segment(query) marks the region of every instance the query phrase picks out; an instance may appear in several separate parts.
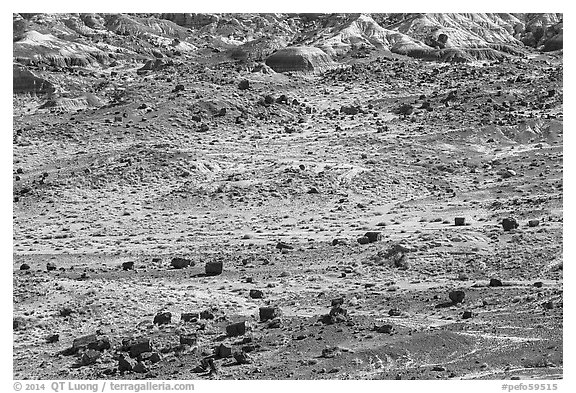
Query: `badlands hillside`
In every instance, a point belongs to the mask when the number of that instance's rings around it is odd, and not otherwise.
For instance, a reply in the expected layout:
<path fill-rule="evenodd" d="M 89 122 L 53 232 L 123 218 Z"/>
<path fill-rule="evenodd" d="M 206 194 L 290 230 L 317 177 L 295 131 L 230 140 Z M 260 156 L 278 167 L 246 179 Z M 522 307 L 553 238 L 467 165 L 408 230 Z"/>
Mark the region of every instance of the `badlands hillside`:
<path fill-rule="evenodd" d="M 13 14 L 13 375 L 18 379 L 540 379 L 563 378 L 563 270 L 563 14 L 486 14 Z"/>

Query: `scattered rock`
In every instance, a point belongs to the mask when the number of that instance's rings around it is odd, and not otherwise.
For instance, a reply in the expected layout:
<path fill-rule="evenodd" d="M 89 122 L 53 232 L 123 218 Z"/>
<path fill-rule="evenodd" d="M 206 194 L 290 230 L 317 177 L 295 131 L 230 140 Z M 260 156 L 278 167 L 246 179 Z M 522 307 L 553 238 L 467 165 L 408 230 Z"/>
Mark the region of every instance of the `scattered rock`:
<path fill-rule="evenodd" d="M 462 303 L 465 297 L 465 292 L 461 290 L 454 290 L 449 292 L 449 299 L 455 304 Z"/>
<path fill-rule="evenodd" d="M 502 220 L 502 223 L 501 223 L 504 230 L 505 231 L 510 231 L 514 229 L 518 228 L 519 225 L 515 218 L 506 218 Z"/>
<path fill-rule="evenodd" d="M 290 250 L 294 248 L 293 246 L 283 242 L 278 242 L 276 246 L 277 249 L 281 250 L 286 249 Z"/>
<path fill-rule="evenodd" d="M 154 318 L 153 323 L 159 325 L 167 324 L 171 323 L 171 319 L 172 315 L 170 312 L 159 312 Z"/>
<path fill-rule="evenodd" d="M 400 244 L 395 243 L 385 250 L 379 251 L 376 255 L 371 258 L 376 264 L 380 264 L 387 263 L 401 270 L 406 270 L 410 268 L 408 253 L 408 249 Z"/>
<path fill-rule="evenodd" d="M 69 307 L 63 307 L 63 308 L 59 310 L 59 315 L 62 317 L 67 317 L 71 315 L 76 311 Z"/>
<path fill-rule="evenodd" d="M 200 320 L 200 313 L 194 312 L 190 313 L 182 313 L 181 316 L 181 320 L 184 322 L 196 322 L 199 318 Z"/>
<path fill-rule="evenodd" d="M 82 353 L 78 366 L 86 366 L 90 365 L 95 364 L 100 357 L 101 357 L 101 353 L 99 351 L 91 349 L 89 349 Z"/>
<path fill-rule="evenodd" d="M 84 336 L 80 337 L 73 340 L 72 347 L 72 352 L 75 353 L 81 350 L 86 349 L 90 349 L 98 351 L 101 351 L 112 348 L 108 337 L 100 335 L 94 334 Z"/>
<path fill-rule="evenodd" d="M 140 355 L 140 356 L 143 361 L 149 362 L 154 364 L 160 362 L 162 359 L 159 353 L 157 352 L 147 352 Z"/>
<path fill-rule="evenodd" d="M 59 334 L 51 334 L 46 337 L 46 342 L 49 343 L 55 343 L 59 341 Z"/>
<path fill-rule="evenodd" d="M 263 291 L 255 289 L 251 289 L 249 292 L 249 297 L 253 299 L 262 299 L 264 296 Z"/>
<path fill-rule="evenodd" d="M 227 358 L 231 356 L 232 354 L 232 349 L 231 347 L 224 344 L 219 344 L 215 349 L 215 356 L 218 358 Z"/>
<path fill-rule="evenodd" d="M 125 358 L 124 355 L 120 355 L 118 359 L 118 371 L 122 373 L 125 372 L 132 371 L 135 365 L 136 365 L 136 361 L 133 360 L 129 358 Z"/>
<path fill-rule="evenodd" d="M 129 270 L 133 270 L 134 268 L 134 262 L 132 261 L 122 262 L 122 269 L 125 271 Z"/>
<path fill-rule="evenodd" d="M 535 227 L 539 226 L 540 222 L 539 220 L 535 219 L 531 220 L 529 220 L 528 223 L 529 227 Z"/>
<path fill-rule="evenodd" d="M 200 319 L 204 319 L 208 320 L 216 318 L 215 317 L 215 316 L 211 310 L 205 310 L 200 312 Z"/>
<path fill-rule="evenodd" d="M 250 84 L 248 80 L 243 80 L 239 82 L 238 87 L 239 90 L 246 90 L 250 88 Z"/>
<path fill-rule="evenodd" d="M 135 358 L 144 353 L 148 352 L 152 352 L 152 346 L 150 338 L 131 338 L 122 340 L 122 351 L 129 352 L 129 356 L 132 358 Z"/>
<path fill-rule="evenodd" d="M 267 326 L 270 329 L 279 328 L 282 326 L 282 322 L 281 318 L 275 317 L 277 318 L 272 319 L 268 321 Z"/>
<path fill-rule="evenodd" d="M 334 239 L 332 240 L 332 244 L 333 246 L 340 245 L 344 245 L 348 244 L 348 243 L 347 239 L 337 238 L 339 239 Z"/>
<path fill-rule="evenodd" d="M 332 300 L 332 307 L 329 313 L 320 317 L 320 321 L 325 324 L 334 324 L 349 321 L 347 310 L 341 307 L 343 303 L 343 298 L 340 298 Z"/>
<path fill-rule="evenodd" d="M 497 173 L 504 179 L 512 177 L 517 175 L 517 174 L 514 170 L 508 169 L 502 169 Z"/>
<path fill-rule="evenodd" d="M 182 345 L 186 345 L 193 346 L 197 344 L 197 338 L 196 334 L 180 334 L 179 339 L 180 344 Z"/>
<path fill-rule="evenodd" d="M 248 364 L 252 363 L 252 361 L 247 353 L 243 352 L 235 352 L 234 355 L 233 355 L 237 363 L 237 364 L 241 365 L 244 364 Z"/>
<path fill-rule="evenodd" d="M 146 366 L 142 361 L 138 361 L 133 367 L 133 371 L 137 373 L 147 373 L 149 370 Z"/>
<path fill-rule="evenodd" d="M 385 324 L 374 328 L 375 331 L 379 333 L 390 334 L 392 333 L 393 329 L 393 325 L 389 324 Z"/>
<path fill-rule="evenodd" d="M 342 106 L 340 110 L 340 113 L 348 115 L 355 115 L 359 113 L 360 112 L 360 108 L 357 106 Z"/>
<path fill-rule="evenodd" d="M 182 269 L 184 268 L 192 265 L 192 261 L 189 259 L 177 257 L 176 257 L 171 260 L 171 266 L 175 268 L 176 269 Z"/>
<path fill-rule="evenodd" d="M 221 261 L 210 261 L 206 263 L 205 268 L 205 274 L 209 276 L 213 276 L 222 274 L 223 268 L 223 262 Z"/>
<path fill-rule="evenodd" d="M 234 337 L 246 334 L 246 323 L 247 322 L 244 321 L 236 323 L 227 326 L 226 329 L 227 336 Z"/>
<path fill-rule="evenodd" d="M 341 348 L 336 346 L 337 347 L 327 347 L 323 348 L 321 353 L 321 357 L 326 358 L 333 358 L 341 354 L 342 352 Z"/>
<path fill-rule="evenodd" d="M 364 237 L 368 238 L 370 244 L 371 243 L 376 242 L 381 240 L 382 239 L 382 235 L 381 232 L 373 231 L 369 232 L 366 232 L 364 236 Z"/>
<path fill-rule="evenodd" d="M 281 312 L 279 308 L 277 307 L 260 307 L 259 309 L 259 313 L 260 321 L 264 322 L 275 318 L 280 316 Z"/>

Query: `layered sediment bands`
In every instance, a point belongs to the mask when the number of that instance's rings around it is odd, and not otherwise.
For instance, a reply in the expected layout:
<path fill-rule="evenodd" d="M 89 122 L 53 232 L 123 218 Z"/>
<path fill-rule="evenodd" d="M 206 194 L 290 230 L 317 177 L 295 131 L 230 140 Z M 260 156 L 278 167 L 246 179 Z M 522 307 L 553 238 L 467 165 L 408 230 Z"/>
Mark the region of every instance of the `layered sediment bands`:
<path fill-rule="evenodd" d="M 65 111 L 73 111 L 83 109 L 92 108 L 96 108 L 100 107 L 104 105 L 102 101 L 97 96 L 87 93 L 79 97 L 70 98 L 68 97 L 57 97 L 51 98 L 42 105 L 39 109 L 48 109 L 52 108 L 59 109 Z"/>
<path fill-rule="evenodd" d="M 17 93 L 49 94 L 54 92 L 55 88 L 53 84 L 47 80 L 34 74 L 25 67 L 18 64 L 13 64 L 13 92 Z"/>
<path fill-rule="evenodd" d="M 334 64 L 330 56 L 318 48 L 312 47 L 289 47 L 277 51 L 266 59 L 266 65 L 267 65 L 277 72 L 288 72 L 293 71 L 308 72 L 321 71 L 334 66 Z"/>
<path fill-rule="evenodd" d="M 31 30 L 26 33 L 18 40 L 13 43 L 13 55 L 15 60 L 22 64 L 28 65 L 49 66 L 62 68 L 67 67 L 85 67 L 106 64 L 110 59 L 109 55 L 105 52 L 93 46 L 66 40 L 58 38 L 51 34 L 44 34 Z"/>
<path fill-rule="evenodd" d="M 418 59 L 434 61 L 463 63 L 465 62 L 489 60 L 498 60 L 511 57 L 509 54 L 490 48 L 470 48 L 460 49 L 456 48 L 436 49 L 411 48 L 407 50 L 393 50 L 394 53 L 405 55 Z"/>

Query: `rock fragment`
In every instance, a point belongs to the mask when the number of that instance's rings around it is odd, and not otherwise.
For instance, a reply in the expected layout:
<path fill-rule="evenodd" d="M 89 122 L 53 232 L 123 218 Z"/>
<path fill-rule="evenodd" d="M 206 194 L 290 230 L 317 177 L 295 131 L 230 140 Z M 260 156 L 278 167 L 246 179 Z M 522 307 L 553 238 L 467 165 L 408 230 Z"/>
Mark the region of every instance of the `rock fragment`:
<path fill-rule="evenodd" d="M 244 321 L 232 324 L 231 324 L 226 327 L 226 332 L 228 336 L 233 337 L 244 335 L 246 332 L 246 323 L 247 322 Z"/>
<path fill-rule="evenodd" d="M 154 318 L 153 323 L 159 325 L 167 324 L 171 323 L 172 314 L 169 312 L 158 312 Z"/>
<path fill-rule="evenodd" d="M 200 313 L 195 312 L 192 312 L 188 313 L 182 313 L 181 316 L 181 320 L 184 322 L 196 322 L 199 318 L 200 320 Z"/>
<path fill-rule="evenodd" d="M 248 354 L 244 352 L 235 352 L 233 355 L 238 365 L 246 364 L 250 364 L 252 362 Z"/>
<path fill-rule="evenodd" d="M 179 341 L 181 345 L 186 345 L 193 346 L 197 344 L 197 338 L 196 334 L 184 333 L 179 335 Z"/>
<path fill-rule="evenodd" d="M 122 340 L 122 351 L 129 352 L 129 356 L 132 358 L 135 358 L 144 353 L 148 352 L 152 352 L 152 346 L 150 338 L 130 338 Z"/>
<path fill-rule="evenodd" d="M 55 343 L 59 341 L 59 334 L 51 334 L 46 337 L 46 342 L 49 343 Z"/>
<path fill-rule="evenodd" d="M 381 232 L 375 231 L 370 231 L 365 233 L 364 237 L 368 238 L 369 242 L 372 243 L 379 241 L 382 239 L 382 235 Z"/>
<path fill-rule="evenodd" d="M 286 249 L 290 250 L 294 248 L 293 246 L 288 244 L 284 242 L 278 242 L 276 246 L 277 249 L 281 250 Z"/>
<path fill-rule="evenodd" d="M 251 289 L 249 292 L 249 297 L 253 299 L 262 299 L 264 296 L 263 291 L 255 289 Z"/>
<path fill-rule="evenodd" d="M 124 355 L 120 355 L 118 359 L 118 371 L 122 373 L 130 371 L 132 371 L 136 363 L 135 361 L 129 358 L 125 358 L 125 356 Z"/>
<path fill-rule="evenodd" d="M 502 226 L 504 231 L 510 231 L 514 229 L 518 228 L 519 225 L 515 218 L 508 217 L 510 218 L 504 218 L 501 223 Z"/>
<path fill-rule="evenodd" d="M 205 268 L 205 274 L 209 276 L 213 276 L 222 274 L 223 270 L 223 262 L 221 261 L 210 261 L 206 263 Z"/>
<path fill-rule="evenodd" d="M 259 313 L 260 321 L 263 322 L 273 319 L 280 316 L 281 312 L 279 308 L 274 306 L 272 307 L 260 307 L 259 309 Z"/>
<path fill-rule="evenodd" d="M 132 261 L 122 262 L 122 269 L 125 271 L 129 270 L 133 270 L 134 268 L 134 262 Z"/>
<path fill-rule="evenodd" d="M 243 80 L 239 82 L 238 87 L 239 90 L 246 90 L 250 88 L 250 84 L 248 80 Z"/>
<path fill-rule="evenodd" d="M 72 345 L 72 349 L 75 353 L 83 349 L 91 349 L 101 351 L 112 348 L 108 337 L 100 335 L 95 334 L 91 334 L 74 339 Z"/>
<path fill-rule="evenodd" d="M 182 269 L 186 267 L 191 266 L 192 262 L 190 259 L 183 258 L 179 257 L 176 257 L 171 260 L 171 266 L 175 268 L 176 269 Z"/>
<path fill-rule="evenodd" d="M 89 349 L 82 353 L 78 366 L 86 366 L 94 364 L 101 357 L 101 353 L 98 351 L 93 349 Z"/>
<path fill-rule="evenodd" d="M 357 242 L 362 245 L 368 244 L 370 243 L 370 239 L 368 237 L 364 236 L 357 238 Z"/>
<path fill-rule="evenodd" d="M 141 361 L 138 361 L 133 367 L 133 371 L 137 373 L 141 373 L 143 374 L 148 372 L 149 370 L 145 364 Z"/>
<path fill-rule="evenodd" d="M 454 304 L 462 303 L 465 297 L 465 292 L 461 290 L 454 290 L 449 292 L 449 298 L 452 302 Z"/>
<path fill-rule="evenodd" d="M 231 347 L 224 344 L 219 344 L 215 349 L 214 353 L 217 358 L 226 358 L 231 356 L 232 354 L 232 349 Z"/>

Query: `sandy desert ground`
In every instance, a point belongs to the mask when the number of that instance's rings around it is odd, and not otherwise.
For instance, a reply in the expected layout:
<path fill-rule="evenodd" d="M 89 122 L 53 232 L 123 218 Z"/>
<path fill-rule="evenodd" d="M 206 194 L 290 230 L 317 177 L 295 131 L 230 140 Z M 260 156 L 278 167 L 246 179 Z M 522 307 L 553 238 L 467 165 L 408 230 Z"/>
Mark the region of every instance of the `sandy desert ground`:
<path fill-rule="evenodd" d="M 75 100 L 58 99 L 45 106 L 45 96 L 14 95 L 13 316 L 14 379 L 55 379 L 551 379 L 562 378 L 563 273 L 562 246 L 563 196 L 562 55 L 534 53 L 520 59 L 466 63 L 434 62 L 375 54 L 318 72 L 252 72 L 231 61 L 184 62 L 143 73 L 129 62 L 101 70 L 83 69 L 57 75 L 60 83 L 75 83 L 80 73 L 83 83 L 122 85 L 113 104 L 82 108 Z"/>

